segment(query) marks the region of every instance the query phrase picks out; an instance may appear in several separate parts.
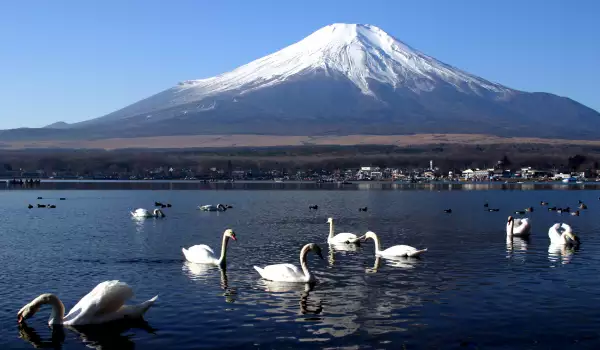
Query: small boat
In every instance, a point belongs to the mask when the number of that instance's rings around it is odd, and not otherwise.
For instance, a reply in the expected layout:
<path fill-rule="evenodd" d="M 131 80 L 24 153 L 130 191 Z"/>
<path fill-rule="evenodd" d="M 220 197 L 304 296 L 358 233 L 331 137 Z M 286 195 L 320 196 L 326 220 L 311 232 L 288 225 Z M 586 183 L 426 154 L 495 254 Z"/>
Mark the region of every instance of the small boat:
<path fill-rule="evenodd" d="M 563 183 L 567 183 L 576 182 L 576 179 L 572 177 L 568 178 L 566 178 L 562 180 Z"/>

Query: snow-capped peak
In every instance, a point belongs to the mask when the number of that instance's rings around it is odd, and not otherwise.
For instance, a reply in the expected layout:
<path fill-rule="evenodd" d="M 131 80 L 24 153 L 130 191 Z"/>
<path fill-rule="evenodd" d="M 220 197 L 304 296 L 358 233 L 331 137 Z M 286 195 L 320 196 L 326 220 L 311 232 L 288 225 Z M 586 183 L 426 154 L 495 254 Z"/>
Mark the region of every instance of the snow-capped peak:
<path fill-rule="evenodd" d="M 391 36 L 381 29 L 373 25 L 336 23 L 322 28 L 300 41 L 272 54 L 240 67 L 232 71 L 212 78 L 187 81 L 179 84 L 179 90 L 194 89 L 188 93 L 206 96 L 215 93 L 231 90 L 238 90 L 242 93 L 280 83 L 299 73 L 317 70 L 322 70 L 328 74 L 336 73 L 344 75 L 350 80 L 365 94 L 374 94 L 369 87 L 369 79 L 395 87 L 405 87 L 414 91 L 432 91 L 440 81 L 452 84 L 462 91 L 480 93 L 481 89 L 497 93 L 504 93 L 511 90 L 500 85 L 489 82 L 445 64 L 412 48 Z"/>
<path fill-rule="evenodd" d="M 280 84 L 297 77 L 309 76 L 315 72 L 337 77 L 345 77 L 357 87 L 364 94 L 379 99 L 372 86 L 374 81 L 387 85 L 395 89 L 408 89 L 418 94 L 427 91 L 431 91 L 440 85 L 453 86 L 457 91 L 468 94 L 490 95 L 494 98 L 502 99 L 514 91 L 501 85 L 493 83 L 445 64 L 412 48 L 391 36 L 381 29 L 372 25 L 335 23 L 322 28 L 302 40 L 265 57 L 258 59 L 229 72 L 206 79 L 182 81 L 176 86 L 103 117 L 105 121 L 152 113 L 159 110 L 191 103 L 199 103 L 195 111 L 202 111 L 205 105 L 218 109 L 211 98 L 223 93 L 232 94 L 226 98 L 237 102 L 237 97 L 253 91 Z"/>

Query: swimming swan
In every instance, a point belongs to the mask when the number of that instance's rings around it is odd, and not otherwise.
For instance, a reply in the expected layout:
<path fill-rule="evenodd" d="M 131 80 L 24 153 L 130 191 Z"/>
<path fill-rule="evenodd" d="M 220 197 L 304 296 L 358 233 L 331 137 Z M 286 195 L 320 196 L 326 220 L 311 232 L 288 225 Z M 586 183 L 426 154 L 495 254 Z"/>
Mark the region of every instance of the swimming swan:
<path fill-rule="evenodd" d="M 236 236 L 233 230 L 228 229 L 224 231 L 223 235 L 221 253 L 220 257 L 217 259 L 213 250 L 209 246 L 205 245 L 195 245 L 187 249 L 186 248 L 182 248 L 183 255 L 185 256 L 186 260 L 193 263 L 202 264 L 207 264 L 216 265 L 221 267 L 225 267 L 226 263 L 226 254 L 228 242 L 230 238 L 235 241 L 237 240 Z"/>
<path fill-rule="evenodd" d="M 160 218 L 165 217 L 165 214 L 159 209 L 154 209 L 151 213 L 148 209 L 138 208 L 140 209 L 136 209 L 133 213 L 132 211 L 131 214 L 134 218 L 148 218 L 155 217 L 155 218 L 162 217 Z"/>
<path fill-rule="evenodd" d="M 125 302 L 133 296 L 133 291 L 131 287 L 125 283 L 117 280 L 101 282 L 89 293 L 82 298 L 70 311 L 66 316 L 64 316 L 65 308 L 63 304 L 56 295 L 47 293 L 39 296 L 19 310 L 17 317 L 18 323 L 22 323 L 37 313 L 42 305 L 47 304 L 51 305 L 52 311 L 49 321 L 49 325 L 81 325 L 100 324 L 123 319 L 140 318 L 154 303 L 158 299 L 158 295 L 149 300 L 138 305 L 125 305 Z"/>
<path fill-rule="evenodd" d="M 340 244 L 359 243 L 358 238 L 355 234 L 349 233 L 339 233 L 335 235 L 334 234 L 334 229 L 333 218 L 328 218 L 327 222 L 330 226 L 330 230 L 329 235 L 327 241 L 330 244 Z"/>
<path fill-rule="evenodd" d="M 528 218 L 519 219 L 515 219 L 511 216 L 509 216 L 507 221 L 506 228 L 507 236 L 528 236 L 531 230 L 531 226 Z"/>
<path fill-rule="evenodd" d="M 223 211 L 227 210 L 227 207 L 225 205 L 221 204 L 217 204 L 216 206 L 214 205 L 207 205 L 199 206 L 198 209 L 202 211 Z"/>
<path fill-rule="evenodd" d="M 406 245 L 398 245 L 390 247 L 384 250 L 381 250 L 379 239 L 375 233 L 370 231 L 358 239 L 363 241 L 369 238 L 373 239 L 375 243 L 375 252 L 376 256 L 391 258 L 398 257 L 416 257 L 422 254 L 428 250 L 426 249 L 419 250 L 413 247 Z"/>
<path fill-rule="evenodd" d="M 572 231 L 571 227 L 564 223 L 557 223 L 550 227 L 548 234 L 552 245 L 563 245 L 573 243 L 580 243 L 579 238 Z"/>
<path fill-rule="evenodd" d="M 300 256 L 301 270 L 292 264 L 278 264 L 265 266 L 264 268 L 254 266 L 254 268 L 260 275 L 264 279 L 277 282 L 302 282 L 300 283 L 314 282 L 315 279 L 308 269 L 306 261 L 306 257 L 309 251 L 316 253 L 322 260 L 323 258 L 320 247 L 317 244 L 311 243 L 305 245 L 300 252 Z"/>

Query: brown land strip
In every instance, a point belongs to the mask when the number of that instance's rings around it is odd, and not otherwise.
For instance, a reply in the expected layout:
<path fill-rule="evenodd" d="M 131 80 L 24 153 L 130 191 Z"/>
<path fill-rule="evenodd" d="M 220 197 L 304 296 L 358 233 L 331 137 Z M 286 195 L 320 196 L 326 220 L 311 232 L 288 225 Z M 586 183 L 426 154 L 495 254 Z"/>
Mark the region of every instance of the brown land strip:
<path fill-rule="evenodd" d="M 202 148 L 258 147 L 317 145 L 387 145 L 406 146 L 436 144 L 486 145 L 495 144 L 530 144 L 600 146 L 600 140 L 577 140 L 534 138 L 508 138 L 478 134 L 417 134 L 413 135 L 357 135 L 335 136 L 284 136 L 262 135 L 195 135 L 128 138 L 119 138 L 83 141 L 82 140 L 68 141 L 53 140 L 45 141 L 9 141 L 0 143 L 0 148 L 9 149 L 54 148 L 70 149 L 89 148 L 110 150 L 132 148 L 169 149 Z"/>

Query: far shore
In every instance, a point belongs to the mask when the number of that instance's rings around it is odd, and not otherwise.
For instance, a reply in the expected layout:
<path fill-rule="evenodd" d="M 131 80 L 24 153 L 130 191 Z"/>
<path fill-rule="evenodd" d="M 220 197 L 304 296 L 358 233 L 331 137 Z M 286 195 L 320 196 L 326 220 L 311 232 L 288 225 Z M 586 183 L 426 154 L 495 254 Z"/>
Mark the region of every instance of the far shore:
<path fill-rule="evenodd" d="M 491 135 L 475 134 L 419 134 L 397 135 L 353 135 L 301 136 L 237 134 L 238 135 L 191 135 L 104 139 L 94 140 L 51 140 L 29 141 L 0 141 L 0 149 L 13 150 L 54 148 L 61 149 L 102 149 L 107 150 L 130 149 L 176 149 L 209 148 L 269 147 L 323 145 L 329 146 L 380 145 L 411 146 L 442 144 L 456 144 L 463 145 L 476 144 L 483 145 L 506 144 L 531 144 L 600 146 L 600 140 L 578 140 L 546 138 L 510 137 L 500 137 Z"/>

